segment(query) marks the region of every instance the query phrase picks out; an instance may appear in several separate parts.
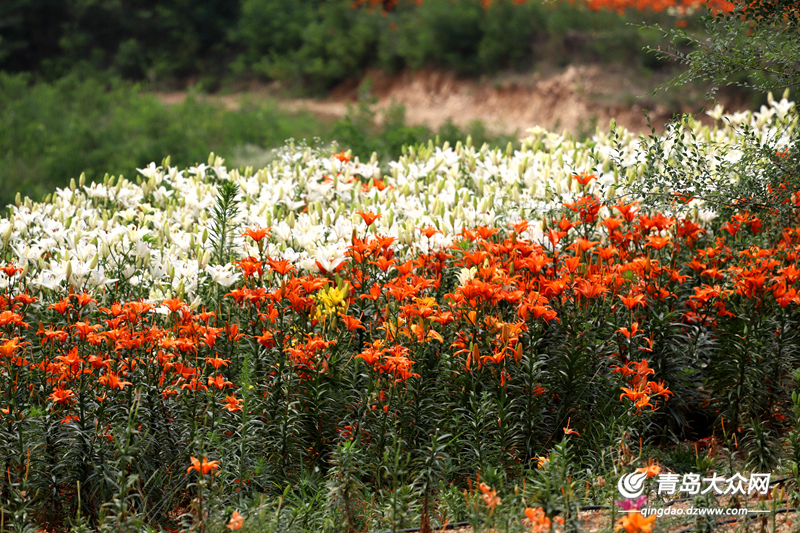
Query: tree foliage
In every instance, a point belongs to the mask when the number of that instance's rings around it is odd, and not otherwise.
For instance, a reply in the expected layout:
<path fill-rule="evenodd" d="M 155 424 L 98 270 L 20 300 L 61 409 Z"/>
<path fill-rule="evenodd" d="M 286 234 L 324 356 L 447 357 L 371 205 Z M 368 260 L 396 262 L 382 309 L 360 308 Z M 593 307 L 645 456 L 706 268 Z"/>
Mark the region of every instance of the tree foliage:
<path fill-rule="evenodd" d="M 0 5 L 0 70 L 11 72 L 33 72 L 51 81 L 74 71 L 108 71 L 128 79 L 165 83 L 198 80 L 213 90 L 228 76 L 287 81 L 322 92 L 345 80 L 357 78 L 369 67 L 390 71 L 419 67 L 444 68 L 466 75 L 492 74 L 505 69 L 529 69 L 542 60 L 560 65 L 587 58 L 612 62 L 632 49 L 641 49 L 645 42 L 656 42 L 627 24 L 625 17 L 606 9 L 594 11 L 582 3 L 505 0 L 406 0 L 381 3 L 346 0 L 1 0 Z M 648 20 L 672 21 L 675 17 L 655 15 L 655 7 L 643 16 Z M 637 58 L 647 67 L 645 53 Z"/>
<path fill-rule="evenodd" d="M 703 20 L 707 36 L 699 36 L 683 29 L 674 29 L 664 33 L 672 44 L 671 48 L 656 51 L 664 58 L 670 58 L 686 64 L 689 68 L 673 79 L 670 85 L 680 85 L 697 79 L 713 82 L 712 94 L 722 85 L 738 84 L 764 92 L 798 86 L 800 81 L 800 7 L 795 0 L 754 0 L 746 2 L 739 1 L 732 12 L 706 16 Z"/>
<path fill-rule="evenodd" d="M 721 212 L 737 211 L 765 215 L 777 229 L 796 222 L 800 205 L 800 154 L 798 150 L 797 107 L 787 102 L 788 89 L 800 85 L 800 6 L 793 0 L 752 0 L 738 3 L 732 11 L 704 17 L 706 36 L 679 29 L 664 32 L 672 44 L 668 50 L 654 50 L 662 58 L 670 58 L 686 64 L 689 68 L 661 87 L 668 88 L 698 80 L 712 83 L 709 93 L 712 97 L 721 86 L 734 84 L 765 92 L 779 118 L 780 126 L 766 136 L 757 134 L 753 125 L 744 120 L 738 123 L 745 140 L 736 150 L 715 152 L 720 156 L 709 158 L 711 151 L 722 146 L 712 137 L 698 140 L 687 126 L 693 119 L 685 117 L 670 125 L 663 136 L 652 135 L 645 143 L 643 179 L 633 187 L 648 203 L 663 205 L 668 203 L 680 211 L 693 199 L 701 200 L 703 205 Z M 771 91 L 787 89 L 781 102 L 775 102 Z"/>

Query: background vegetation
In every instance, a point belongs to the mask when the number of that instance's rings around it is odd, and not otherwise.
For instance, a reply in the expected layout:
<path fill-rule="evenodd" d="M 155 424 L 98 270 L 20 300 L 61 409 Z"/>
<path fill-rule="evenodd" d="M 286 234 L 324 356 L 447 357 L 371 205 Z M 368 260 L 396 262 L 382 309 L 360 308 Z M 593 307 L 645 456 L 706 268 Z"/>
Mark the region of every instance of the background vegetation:
<path fill-rule="evenodd" d="M 0 74 L 0 153 L 3 159 L 0 168 L 0 206 L 12 203 L 17 192 L 38 200 L 84 173 L 88 183 L 103 178 L 105 174 L 132 177 L 136 169 L 169 156 L 176 165 L 189 166 L 206 161 L 212 151 L 226 158 L 235 166 L 263 165 L 271 155 L 271 148 L 281 146 L 289 138 L 330 143 L 334 138 L 364 160 L 376 152 L 386 159 L 399 157 L 403 146 L 425 142 L 437 135 L 453 144 L 471 134 L 476 143 L 508 144 L 512 137 L 492 135 L 478 122 L 466 132 L 452 124 L 444 124 L 437 133 L 425 127 L 406 127 L 402 108 L 393 108 L 380 127 L 373 124 L 374 113 L 369 101 L 362 101 L 343 119 L 336 121 L 320 119 L 309 113 L 290 113 L 279 110 L 275 101 L 246 102 L 239 110 L 229 110 L 217 104 L 205 103 L 192 96 L 179 105 L 167 105 L 135 84 L 127 83 L 115 78 L 103 79 L 96 76 L 86 78 L 73 74 L 52 82 L 31 83 L 30 74 Z"/>
<path fill-rule="evenodd" d="M 561 515 L 572 529 L 579 501 L 614 501 L 617 473 L 655 457 L 674 471 L 707 474 L 728 462 L 726 474 L 741 470 L 792 472 L 786 506 L 797 504 L 800 427 L 797 268 L 797 139 L 755 160 L 760 144 L 742 145 L 745 155 L 729 172 L 747 177 L 716 202 L 734 211 L 707 229 L 617 203 L 618 218 L 597 219 L 601 200 L 587 195 L 565 205 L 571 211 L 551 223 L 552 256 L 530 250 L 516 235 L 482 227 L 480 238 L 465 236 L 455 257 L 428 255 L 390 270 L 394 252 L 379 242 L 353 239 L 354 264 L 344 278 L 359 281 L 352 294 L 338 292 L 343 278 L 332 275 L 329 289 L 297 289 L 314 280 L 296 278 L 279 262 L 249 263 L 250 275 L 236 291 L 264 301 L 263 308 L 217 296 L 218 316 L 239 319 L 219 329 L 208 325 L 214 313 L 193 314 L 176 298 L 170 316 L 141 318 L 144 303 L 131 301 L 122 309 L 94 309 L 90 294 L 69 294 L 47 308 L 34 308 L 23 281 L 7 282 L 3 319 L 6 384 L 2 439 L 8 483 L 1 488 L 17 530 L 32 530 L 33 518 L 64 530 L 84 531 L 100 523 L 109 531 L 142 531 L 144 519 L 172 528 L 178 512 L 189 529 L 206 531 L 206 508 L 234 522 L 234 506 L 249 509 L 263 530 L 341 530 L 360 531 L 381 520 L 394 530 L 413 524 L 430 525 L 429 504 L 434 499 L 455 518 L 510 527 L 496 490 L 515 513 L 532 503 L 550 516 Z M 55 172 L 75 154 L 97 154 L 96 164 L 75 163 L 91 172 L 144 163 L 117 152 L 156 151 L 173 146 L 189 159 L 202 143 L 267 144 L 279 136 L 285 116 L 264 106 L 230 114 L 194 101 L 169 109 L 124 83 L 77 75 L 84 67 L 125 76 L 113 63 L 71 63 L 58 55 L 83 41 L 58 38 L 58 49 L 29 75 L 3 75 L 7 164 L 16 158 Z M 649 184 L 666 175 L 673 200 L 704 192 L 692 155 L 700 144 L 677 126 L 667 148 L 656 142 L 647 154 Z M 428 132 L 405 126 L 398 108 L 384 127 L 370 133 L 371 110 L 365 102 L 330 132 L 360 150 L 394 150 Z M 301 63 L 283 62 L 292 79 L 316 81 L 339 72 L 319 21 L 313 18 L 296 54 L 311 40 L 319 46 Z M 376 330 L 413 348 L 413 375 L 402 350 L 373 364 L 366 341 Z M 516 308 L 511 283 L 528 277 L 527 295 L 552 294 L 553 309 L 532 301 L 530 318 Z M 752 50 L 730 71 L 720 72 L 721 65 L 691 61 L 696 76 L 764 68 L 760 51 Z M 125 341 L 104 362 L 81 331 L 129 323 L 96 344 Z M 422 296 L 402 308 L 388 297 L 416 267 L 414 292 Z M 335 335 L 319 367 L 307 360 L 313 339 L 308 331 Z M 647 411 L 648 403 L 626 403 L 667 386 L 674 396 L 657 411 Z M 170 394 L 157 383 L 156 346 L 183 363 L 163 364 Z M 449 348 L 461 348 L 452 359 L 440 358 L 429 332 L 439 331 Z M 666 443 L 684 437 L 701 437 L 700 427 L 709 452 Z M 353 13 L 322 2 L 312 4 L 340 23 Z M 215 39 L 192 39 L 189 31 L 181 40 L 215 55 Z M 474 53 L 466 49 L 425 60 L 444 65 Z M 226 375 L 237 383 L 241 396 L 222 398 Z M 477 278 L 461 283 L 456 267 L 474 266 Z M 451 304 L 433 312 L 428 304 L 449 291 Z M 607 235 L 620 249 L 598 248 L 592 236 Z M 784 491 L 770 501 L 773 531 Z M 22 164 L 1 183 L 20 183 L 26 167 Z M 621 275 L 625 290 L 601 299 Z M 450 15 L 468 28 L 469 8 Z M 261 112 L 273 133 L 252 127 Z M 765 225 L 751 213 L 732 209 L 744 207 L 763 210 Z M 384 297 L 372 298 L 372 281 L 388 290 Z M 22 271 L 7 264 L 2 274 L 11 280 Z M 236 68 L 256 70 L 256 63 L 242 59 Z M 267 287 L 280 297 L 267 309 Z M 649 360 L 660 382 L 647 382 Z M 360 367 L 343 364 L 357 350 Z M 106 3 L 85 1 L 83 14 Z M 220 341 L 199 340 L 200 327 Z M 773 218 L 772 211 L 785 200 L 793 202 Z M 348 316 L 353 332 L 334 324 Z M 575 239 L 559 253 L 554 241 Z M 248 334 L 237 348 L 239 323 Z M 626 389 L 622 375 L 637 368 Z M 695 523 L 695 530 L 708 530 L 717 524 Z M 276 63 L 266 62 L 262 76 L 268 76 Z M 527 329 L 511 330 L 518 316 Z M 540 321 L 533 312 L 558 314 Z M 372 213 L 360 213 L 368 228 Z M 147 349 L 130 341 L 147 339 Z M 786 35 L 796 46 L 797 31 Z"/>
<path fill-rule="evenodd" d="M 660 34 L 627 25 L 627 18 L 609 10 L 591 11 L 583 3 L 458 0 L 403 1 L 361 6 L 349 0 L 181 0 L 120 2 L 113 0 L 7 0 L 0 9 L 0 69 L 10 72 L 33 72 L 50 81 L 76 71 L 108 71 L 125 78 L 163 85 L 200 80 L 206 89 L 218 88 L 225 80 L 242 76 L 288 81 L 302 88 L 319 91 L 358 75 L 369 66 L 391 71 L 427 66 L 450 69 L 466 75 L 486 75 L 508 68 L 530 69 L 547 58 L 563 65 L 581 59 L 630 61 L 632 52 L 645 69 L 664 66 L 654 56 L 641 52 L 642 46 L 656 43 Z M 634 21 L 675 21 L 675 17 L 637 11 Z"/>
<path fill-rule="evenodd" d="M 369 67 L 393 72 L 408 68 L 448 69 L 465 76 L 491 76 L 508 70 L 528 71 L 561 67 L 575 61 L 620 62 L 643 74 L 666 68 L 671 62 L 643 50 L 659 44 L 664 36 L 657 30 L 637 27 L 639 22 L 673 26 L 683 18 L 656 12 L 629 12 L 630 17 L 608 9 L 591 9 L 581 2 L 521 2 L 517 0 L 8 0 L 0 3 L 0 206 L 11 202 L 17 192 L 38 199 L 84 172 L 90 182 L 107 173 L 131 175 L 138 168 L 171 154 L 173 164 L 189 165 L 207 160 L 209 151 L 225 157 L 230 165 L 262 164 L 286 138 L 335 140 L 368 159 L 374 150 L 384 160 L 397 158 L 403 145 L 425 142 L 436 135 L 452 142 L 472 134 L 473 142 L 506 145 L 509 139 L 492 137 L 478 122 L 467 133 L 447 123 L 439 132 L 406 126 L 402 108 L 394 108 L 381 128 L 374 127 L 372 108 L 364 101 L 337 124 L 308 114 L 286 114 L 274 102 L 247 103 L 239 110 L 228 110 L 193 98 L 178 106 L 166 106 L 148 93 L 150 90 L 191 87 L 197 93 L 240 87 L 243 81 L 276 82 L 292 94 L 321 94 L 342 82 L 360 77 Z M 684 42 L 701 26 L 691 22 Z M 592 8 L 604 7 L 604 1 L 593 0 Z M 677 41 L 677 52 L 691 52 Z"/>

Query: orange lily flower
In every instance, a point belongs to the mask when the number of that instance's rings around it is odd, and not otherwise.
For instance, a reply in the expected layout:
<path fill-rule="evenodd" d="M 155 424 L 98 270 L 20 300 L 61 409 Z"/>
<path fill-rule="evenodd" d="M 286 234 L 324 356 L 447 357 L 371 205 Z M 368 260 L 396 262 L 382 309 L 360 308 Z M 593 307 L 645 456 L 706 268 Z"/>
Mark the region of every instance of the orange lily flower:
<path fill-rule="evenodd" d="M 295 270 L 295 267 L 287 260 L 276 260 L 267 258 L 267 261 L 269 265 L 271 270 L 281 275 L 284 275 L 291 272 Z"/>
<path fill-rule="evenodd" d="M 108 373 L 100 377 L 98 381 L 102 384 L 108 385 L 112 389 L 118 389 L 123 390 L 125 386 L 133 384 L 126 381 L 121 381 L 118 374 L 110 370 Z"/>
<path fill-rule="evenodd" d="M 227 381 L 222 374 L 219 374 L 215 377 L 208 376 L 208 385 L 216 388 L 219 390 L 221 390 L 227 386 L 234 386 L 231 382 Z"/>
<path fill-rule="evenodd" d="M 229 360 L 216 357 L 207 357 L 206 360 L 207 364 L 210 364 L 216 371 L 222 366 L 227 366 L 229 361 Z"/>
<path fill-rule="evenodd" d="M 646 518 L 638 512 L 630 513 L 620 519 L 617 523 L 615 531 L 623 530 L 627 533 L 651 533 L 653 524 L 656 518 L 654 515 Z"/>
<path fill-rule="evenodd" d="M 594 298 L 608 291 L 608 288 L 601 284 L 596 284 L 583 279 L 576 281 L 573 287 L 574 292 L 588 299 Z"/>
<path fill-rule="evenodd" d="M 360 215 L 368 227 L 372 225 L 377 219 L 383 216 L 380 214 L 376 214 L 371 211 L 366 212 L 362 211 L 356 211 L 357 214 Z"/>
<path fill-rule="evenodd" d="M 567 248 L 573 248 L 579 252 L 583 252 L 591 249 L 598 244 L 600 244 L 600 241 L 593 241 L 580 237 L 575 240 L 576 241 Z"/>
<path fill-rule="evenodd" d="M 636 390 L 629 388 L 625 387 L 621 387 L 621 390 L 624 391 L 620 396 L 620 401 L 626 397 L 635 402 L 648 397 L 644 390 Z"/>
<path fill-rule="evenodd" d="M 241 236 L 248 236 L 252 238 L 257 243 L 261 241 L 264 237 L 268 236 L 270 232 L 270 228 L 258 228 L 252 229 L 247 227 L 246 230 Z"/>
<path fill-rule="evenodd" d="M 23 271 L 23 268 L 15 267 L 13 263 L 9 263 L 5 266 L 1 268 L 0 267 L 0 271 L 4 272 L 8 277 L 13 277 L 15 274 Z"/>
<path fill-rule="evenodd" d="M 639 326 L 638 322 L 634 322 L 632 325 L 630 330 L 627 329 L 629 328 L 623 327 L 619 328 L 618 332 L 622 334 L 627 338 L 629 339 L 637 333 Z"/>
<path fill-rule="evenodd" d="M 169 311 L 173 312 L 177 312 L 185 307 L 184 301 L 183 303 L 180 297 L 176 297 L 172 299 L 164 299 L 162 303 Z"/>
<path fill-rule="evenodd" d="M 203 456 L 202 462 L 195 457 L 193 455 L 190 459 L 193 465 L 187 468 L 187 473 L 192 472 L 190 471 L 195 470 L 202 475 L 215 472 L 219 467 L 220 463 L 216 460 L 211 461 L 207 461 L 207 456 Z"/>
<path fill-rule="evenodd" d="M 597 179 L 597 176 L 594 174 L 580 173 L 582 174 L 577 174 L 572 176 L 571 178 L 577 181 L 580 185 L 585 186 L 593 180 Z"/>
<path fill-rule="evenodd" d="M 26 342 L 19 343 L 20 337 L 14 337 L 13 339 L 5 340 L 1 346 L 0 344 L 0 356 L 9 357 L 13 356 L 14 352 L 18 349 L 22 347 L 30 345 L 30 343 Z"/>
<path fill-rule="evenodd" d="M 88 293 L 84 292 L 79 295 L 74 295 L 78 302 L 81 307 L 85 306 L 91 303 L 97 303 L 97 300 L 92 298 Z"/>
<path fill-rule="evenodd" d="M 603 219 L 603 221 L 599 223 L 607 227 L 609 234 L 610 234 L 620 227 L 624 219 L 617 218 L 612 216 L 610 216 Z"/>
<path fill-rule="evenodd" d="M 647 382 L 647 388 L 651 394 L 664 396 L 665 401 L 670 397 L 668 396 L 675 395 L 665 386 L 663 381 L 661 382 Z"/>
<path fill-rule="evenodd" d="M 633 309 L 637 305 L 645 306 L 645 302 L 644 295 L 640 294 L 624 296 L 620 295 L 619 296 L 625 306 L 629 309 Z"/>
<path fill-rule="evenodd" d="M 237 412 L 242 410 L 243 399 L 237 399 L 234 395 L 229 395 L 224 399 L 223 404 L 224 402 L 223 409 L 227 410 L 232 413 Z"/>
<path fill-rule="evenodd" d="M 337 313 L 343 320 L 348 331 L 353 331 L 359 329 L 366 330 L 361 321 L 358 319 L 342 313 Z"/>
<path fill-rule="evenodd" d="M 62 315 L 66 313 L 69 307 L 71 307 L 69 302 L 69 298 L 67 297 L 55 304 L 51 304 L 51 305 L 47 307 L 48 310 L 53 309 Z"/>
<path fill-rule="evenodd" d="M 653 248 L 657 250 L 661 250 L 667 245 L 672 243 L 672 242 L 669 236 L 663 237 L 648 235 L 647 238 L 648 241 L 645 245 Z"/>
<path fill-rule="evenodd" d="M 59 403 L 63 405 L 68 405 L 74 401 L 73 398 L 74 394 L 72 390 L 64 389 L 61 385 L 56 388 L 53 391 L 49 396 L 55 403 Z"/>

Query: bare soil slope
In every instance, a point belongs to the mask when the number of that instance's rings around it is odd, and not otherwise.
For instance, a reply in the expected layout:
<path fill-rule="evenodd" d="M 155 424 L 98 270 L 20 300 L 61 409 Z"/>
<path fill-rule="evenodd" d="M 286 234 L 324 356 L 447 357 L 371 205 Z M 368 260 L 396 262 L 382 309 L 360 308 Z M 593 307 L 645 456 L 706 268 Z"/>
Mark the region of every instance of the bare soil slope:
<path fill-rule="evenodd" d="M 479 119 L 490 132 L 523 134 L 527 129 L 537 125 L 558 132 L 564 131 L 579 135 L 591 133 L 597 124 L 604 129 L 612 119 L 638 134 L 650 131 L 643 111 L 647 110 L 653 126 L 659 129 L 676 113 L 699 113 L 705 104 L 700 91 L 689 89 L 677 93 L 670 91 L 657 97 L 645 96 L 661 82 L 621 68 L 605 65 L 572 65 L 556 72 L 506 75 L 490 80 L 460 79 L 453 73 L 429 70 L 408 71 L 392 75 L 377 71 L 368 72 L 362 79 L 348 82 L 334 89 L 327 97 L 320 99 L 279 98 L 275 87 L 255 85 L 228 95 L 215 95 L 202 97 L 233 109 L 238 108 L 243 100 L 277 99 L 281 108 L 293 111 L 308 111 L 319 116 L 335 118 L 343 117 L 365 91 L 376 100 L 377 121 L 381 120 L 383 112 L 394 104 L 404 105 L 407 125 L 428 125 L 435 130 L 449 120 L 462 128 Z M 187 97 L 185 92 L 156 93 L 165 103 L 178 103 Z M 722 103 L 731 109 L 742 109 L 742 103 L 723 99 Z"/>

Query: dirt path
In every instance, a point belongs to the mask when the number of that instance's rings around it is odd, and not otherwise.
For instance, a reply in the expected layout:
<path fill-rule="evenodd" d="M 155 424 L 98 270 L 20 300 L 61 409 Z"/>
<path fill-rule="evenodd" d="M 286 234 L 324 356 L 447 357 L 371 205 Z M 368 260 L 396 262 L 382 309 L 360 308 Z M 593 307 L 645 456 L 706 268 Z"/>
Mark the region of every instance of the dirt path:
<path fill-rule="evenodd" d="M 638 96 L 652 91 L 660 81 L 641 77 L 616 67 L 593 65 L 572 66 L 546 76 L 538 73 L 502 76 L 492 80 L 463 80 L 448 72 L 423 70 L 390 75 L 375 71 L 367 73 L 362 80 L 349 82 L 335 89 L 325 99 L 277 99 L 279 107 L 289 111 L 307 111 L 326 118 L 342 118 L 358 100 L 359 88 L 370 87 L 369 94 L 376 98 L 377 121 L 381 120 L 383 112 L 395 103 L 405 106 L 406 123 L 410 125 L 426 125 L 435 130 L 448 120 L 463 128 L 476 120 L 482 121 L 487 129 L 499 133 L 516 133 L 523 135 L 527 129 L 538 125 L 554 131 L 583 135 L 593 132 L 596 124 L 605 129 L 611 119 L 638 133 L 650 132 L 643 112 L 647 107 L 653 123 L 659 130 L 674 112 L 699 113 L 703 105 L 702 98 L 682 92 L 680 100 L 674 95 L 668 95 L 672 108 L 656 103 L 651 98 Z M 229 95 L 209 95 L 201 98 L 219 103 L 230 109 L 237 109 L 243 100 L 275 99 L 275 92 L 261 85 Z M 186 99 L 186 92 L 155 93 L 164 103 L 177 104 Z"/>

